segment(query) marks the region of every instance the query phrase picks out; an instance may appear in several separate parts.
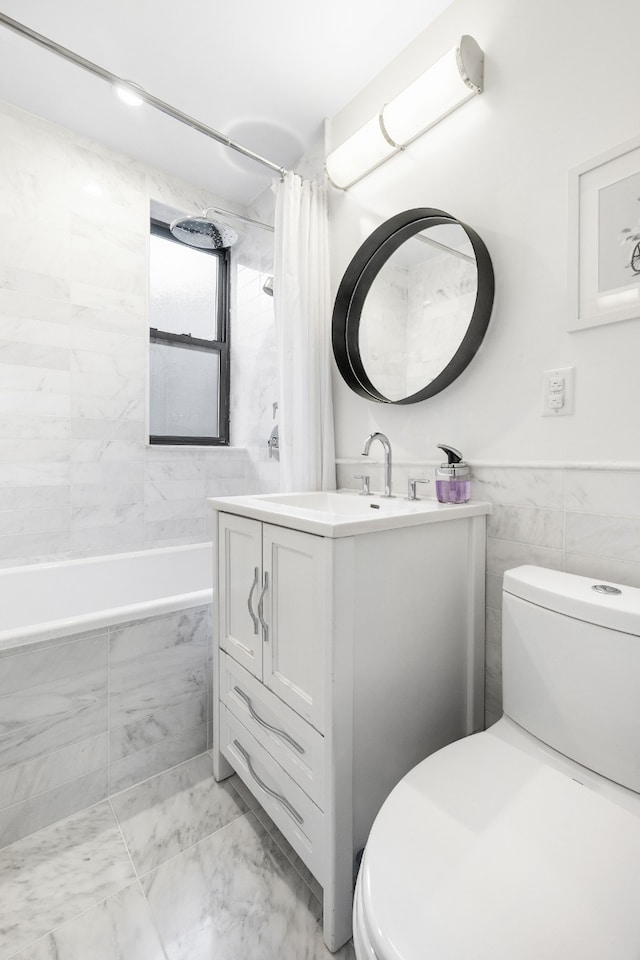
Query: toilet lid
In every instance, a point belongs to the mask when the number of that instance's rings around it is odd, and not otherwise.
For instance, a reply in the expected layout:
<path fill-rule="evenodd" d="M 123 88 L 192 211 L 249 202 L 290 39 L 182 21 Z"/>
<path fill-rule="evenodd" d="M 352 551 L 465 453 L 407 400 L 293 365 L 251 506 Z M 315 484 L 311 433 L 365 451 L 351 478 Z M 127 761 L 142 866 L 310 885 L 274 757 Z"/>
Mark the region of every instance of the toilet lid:
<path fill-rule="evenodd" d="M 537 960 L 553 958 L 637 960 L 640 956 L 640 798 L 587 771 L 579 783 L 580 766 L 567 763 L 567 769 L 549 763 L 549 750 L 522 749 L 489 730 L 446 747 L 414 768 L 389 795 L 372 828 L 361 869 L 362 907 L 367 934 L 379 960 Z"/>

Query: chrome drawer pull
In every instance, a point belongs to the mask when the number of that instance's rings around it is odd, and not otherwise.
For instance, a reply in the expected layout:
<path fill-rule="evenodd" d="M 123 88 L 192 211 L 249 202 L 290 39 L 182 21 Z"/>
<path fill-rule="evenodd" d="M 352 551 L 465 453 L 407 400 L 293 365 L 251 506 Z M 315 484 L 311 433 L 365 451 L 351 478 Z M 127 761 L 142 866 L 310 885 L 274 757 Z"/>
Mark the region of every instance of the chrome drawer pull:
<path fill-rule="evenodd" d="M 258 585 L 259 579 L 259 567 L 254 567 L 254 579 L 247 600 L 247 605 L 249 614 L 253 622 L 254 630 L 254 634 L 257 635 L 259 631 L 259 622 L 253 610 L 252 603 L 253 595 Z"/>
<path fill-rule="evenodd" d="M 261 788 L 268 794 L 278 801 L 298 824 L 303 825 L 305 821 L 286 798 L 265 784 L 254 770 L 250 756 L 237 740 L 233 740 L 233 744 L 246 762 L 249 771 L 251 775 Z"/>
<path fill-rule="evenodd" d="M 250 714 L 254 721 L 260 725 L 286 741 L 301 755 L 305 754 L 305 749 L 299 744 L 288 734 L 284 731 L 269 723 L 259 716 L 254 707 L 249 696 L 238 686 L 234 686 L 233 690 L 246 704 Z"/>
<path fill-rule="evenodd" d="M 258 603 L 258 617 L 263 628 L 264 634 L 264 641 L 269 642 L 269 626 L 264 619 L 263 611 L 264 599 L 269 583 L 269 574 L 265 570 L 264 577 L 264 583 Z"/>

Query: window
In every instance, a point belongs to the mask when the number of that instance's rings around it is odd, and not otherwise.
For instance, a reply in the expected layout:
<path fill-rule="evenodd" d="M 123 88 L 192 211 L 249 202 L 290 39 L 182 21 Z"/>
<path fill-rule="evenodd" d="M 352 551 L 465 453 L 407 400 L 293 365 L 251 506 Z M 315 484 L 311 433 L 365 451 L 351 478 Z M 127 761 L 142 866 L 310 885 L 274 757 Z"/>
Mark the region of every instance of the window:
<path fill-rule="evenodd" d="M 166 225 L 152 219 L 150 242 L 150 444 L 169 444 L 227 445 L 229 441 L 229 362 L 228 339 L 229 288 L 229 254 L 227 250 L 203 250 L 186 245 L 174 239 Z"/>

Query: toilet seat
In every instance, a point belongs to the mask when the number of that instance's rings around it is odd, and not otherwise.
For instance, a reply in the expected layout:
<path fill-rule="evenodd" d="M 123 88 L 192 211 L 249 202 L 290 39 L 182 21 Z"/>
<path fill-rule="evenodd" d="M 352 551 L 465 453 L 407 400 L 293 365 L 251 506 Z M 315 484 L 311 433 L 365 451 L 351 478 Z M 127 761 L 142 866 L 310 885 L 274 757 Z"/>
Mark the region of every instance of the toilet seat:
<path fill-rule="evenodd" d="M 386 800 L 372 828 L 359 875 L 354 914 L 354 939 L 359 960 L 542 960 L 606 960 L 636 960 L 640 955 L 640 796 L 607 781 L 541 744 L 506 717 L 488 731 L 455 743 L 432 755 L 407 774 Z"/>

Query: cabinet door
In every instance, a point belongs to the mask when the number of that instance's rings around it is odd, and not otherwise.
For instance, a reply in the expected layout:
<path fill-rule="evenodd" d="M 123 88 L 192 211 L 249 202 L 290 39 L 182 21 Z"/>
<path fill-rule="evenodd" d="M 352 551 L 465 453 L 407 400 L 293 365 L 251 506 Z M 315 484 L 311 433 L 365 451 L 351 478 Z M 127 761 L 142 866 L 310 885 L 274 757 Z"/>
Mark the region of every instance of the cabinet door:
<path fill-rule="evenodd" d="M 264 523 L 263 532 L 263 567 L 265 590 L 263 601 L 263 617 L 268 625 L 264 633 L 263 656 L 263 682 L 280 698 L 322 733 L 324 724 L 323 709 L 325 672 L 326 626 L 328 618 L 327 573 L 328 559 L 326 542 L 323 538 Z"/>
<path fill-rule="evenodd" d="M 259 679 L 262 679 L 262 632 L 257 614 L 258 602 L 262 588 L 262 526 L 259 521 L 228 514 L 220 514 L 219 523 L 220 630 L 220 646 L 233 658 Z"/>

